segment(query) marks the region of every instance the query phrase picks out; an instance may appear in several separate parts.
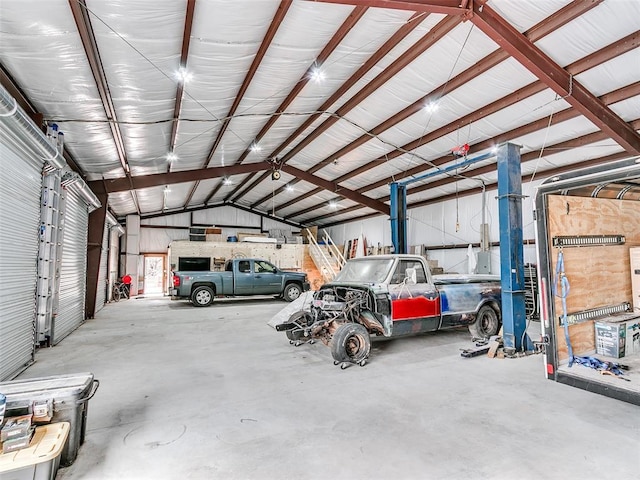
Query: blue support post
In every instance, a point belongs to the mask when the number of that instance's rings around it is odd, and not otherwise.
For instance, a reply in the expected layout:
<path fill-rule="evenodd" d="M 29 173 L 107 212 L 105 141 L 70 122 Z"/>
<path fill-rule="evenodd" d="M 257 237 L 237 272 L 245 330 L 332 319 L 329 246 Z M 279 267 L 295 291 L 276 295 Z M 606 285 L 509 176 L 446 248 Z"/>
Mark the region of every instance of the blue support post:
<path fill-rule="evenodd" d="M 506 352 L 522 351 L 526 327 L 524 272 L 523 249 L 522 208 L 522 188 L 520 146 L 509 143 L 499 146 L 497 157 L 498 183 L 498 197 L 500 232 L 500 245 L 503 335 L 504 347 Z"/>
<path fill-rule="evenodd" d="M 397 182 L 390 183 L 390 217 L 392 241 L 394 249 L 394 253 L 407 253 L 407 233 L 406 210 L 406 186 L 402 185 Z"/>

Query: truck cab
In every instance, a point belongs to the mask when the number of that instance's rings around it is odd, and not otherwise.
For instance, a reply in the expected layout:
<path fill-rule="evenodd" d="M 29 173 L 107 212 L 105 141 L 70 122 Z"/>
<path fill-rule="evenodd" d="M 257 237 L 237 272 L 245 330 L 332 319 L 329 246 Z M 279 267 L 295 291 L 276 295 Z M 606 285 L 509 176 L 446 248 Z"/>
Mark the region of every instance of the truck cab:
<path fill-rule="evenodd" d="M 225 271 L 234 273 L 235 277 L 235 295 L 269 295 L 282 293 L 284 283 L 285 279 L 290 272 L 286 272 L 279 269 L 276 266 L 265 260 L 255 259 L 233 259 L 226 262 L 225 267 Z"/>

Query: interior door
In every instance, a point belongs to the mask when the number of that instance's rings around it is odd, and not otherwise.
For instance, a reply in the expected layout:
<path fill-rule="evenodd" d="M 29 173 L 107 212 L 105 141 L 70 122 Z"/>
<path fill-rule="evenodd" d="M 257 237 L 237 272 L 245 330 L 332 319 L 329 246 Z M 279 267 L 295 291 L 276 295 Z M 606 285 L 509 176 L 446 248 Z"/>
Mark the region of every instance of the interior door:
<path fill-rule="evenodd" d="M 144 291 L 145 295 L 163 294 L 165 290 L 164 280 L 165 278 L 164 271 L 165 273 L 165 255 L 154 255 L 144 254 Z"/>

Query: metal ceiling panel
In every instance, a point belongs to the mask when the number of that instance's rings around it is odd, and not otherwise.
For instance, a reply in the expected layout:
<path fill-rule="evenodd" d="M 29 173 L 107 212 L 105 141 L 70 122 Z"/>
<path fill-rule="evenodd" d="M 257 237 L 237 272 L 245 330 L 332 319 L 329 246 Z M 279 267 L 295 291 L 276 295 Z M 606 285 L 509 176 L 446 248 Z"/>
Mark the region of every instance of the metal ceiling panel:
<path fill-rule="evenodd" d="M 105 113 L 72 16 L 65 3 L 62 8 L 52 9 L 49 1 L 32 0 L 28 2 L 3 1 L 0 5 L 0 62 L 8 71 L 38 111 L 43 112 L 45 119 L 57 123 L 65 135 L 65 146 L 76 158 L 95 159 L 82 167 L 90 179 L 118 176 L 122 172 L 106 121 Z M 89 121 L 101 123 L 85 123 Z"/>
<path fill-rule="evenodd" d="M 132 175 L 160 173 L 166 170 L 164 160 L 170 147 L 169 142 L 174 105 L 181 46 L 181 39 L 186 5 L 182 2 L 162 3 L 155 6 L 153 16 L 148 15 L 148 3 L 143 0 L 104 2 L 95 0 L 87 2 L 89 15 L 112 100 L 118 116 L 119 125 Z M 162 31 L 163 35 L 159 36 L 157 31 Z"/>
<path fill-rule="evenodd" d="M 605 1 L 576 19 L 568 26 L 558 29 L 536 43 L 539 48 L 561 65 L 567 65 L 621 38 L 638 30 L 638 18 L 640 18 L 640 2 L 623 0 L 621 1 Z M 616 28 L 610 28 L 613 24 Z M 594 92 L 597 96 L 600 93 Z"/>
<path fill-rule="evenodd" d="M 622 118 L 627 121 L 631 121 L 636 120 L 639 115 L 640 109 L 640 95 L 628 99 L 614 104 L 610 108 L 617 114 Z"/>
<path fill-rule="evenodd" d="M 181 113 L 181 119 L 179 123 L 176 145 L 174 151 L 176 157 L 171 163 L 172 171 L 188 170 L 201 168 L 206 160 L 206 155 L 210 148 L 221 127 L 221 122 L 215 119 L 216 111 L 209 102 L 201 101 L 197 102 L 191 98 L 185 89 Z M 225 149 L 220 148 L 219 165 L 229 165 Z M 209 115 L 208 119 L 197 119 L 205 115 Z"/>
<path fill-rule="evenodd" d="M 630 65 L 640 66 L 640 47 L 639 47 L 591 69 L 577 76 L 576 79 L 583 85 L 588 88 L 596 95 L 601 95 L 633 83 L 638 80 L 638 76 L 639 66 L 634 72 L 633 68 L 629 68 Z"/>
<path fill-rule="evenodd" d="M 570 0 L 547 0 L 532 2 L 515 2 L 512 0 L 490 0 L 491 7 L 514 26 L 518 31 L 523 32 L 530 28 L 564 6 L 570 3 Z"/>

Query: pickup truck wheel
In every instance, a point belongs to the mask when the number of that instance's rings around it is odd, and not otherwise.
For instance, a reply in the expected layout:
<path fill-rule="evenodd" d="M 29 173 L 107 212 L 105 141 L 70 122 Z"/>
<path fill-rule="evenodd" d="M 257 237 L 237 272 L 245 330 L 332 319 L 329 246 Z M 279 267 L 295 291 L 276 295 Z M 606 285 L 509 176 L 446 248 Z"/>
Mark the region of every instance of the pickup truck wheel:
<path fill-rule="evenodd" d="M 334 361 L 341 362 L 359 363 L 368 358 L 370 352 L 371 344 L 369 333 L 362 325 L 355 323 L 345 323 L 337 328 L 332 338 L 331 345 L 331 351 Z"/>
<path fill-rule="evenodd" d="M 203 307 L 210 306 L 213 302 L 214 296 L 214 292 L 210 287 L 204 286 L 199 286 L 194 289 L 191 295 L 191 301 L 194 306 L 199 307 Z"/>
<path fill-rule="evenodd" d="M 480 309 L 473 324 L 469 324 L 469 331 L 474 338 L 488 338 L 498 333 L 500 325 L 500 322 L 498 314 L 493 308 L 488 305 L 484 305 Z"/>
<path fill-rule="evenodd" d="M 302 294 L 302 290 L 301 286 L 295 283 L 291 283 L 286 286 L 284 291 L 283 296 L 286 301 L 291 302 L 297 299 Z"/>

